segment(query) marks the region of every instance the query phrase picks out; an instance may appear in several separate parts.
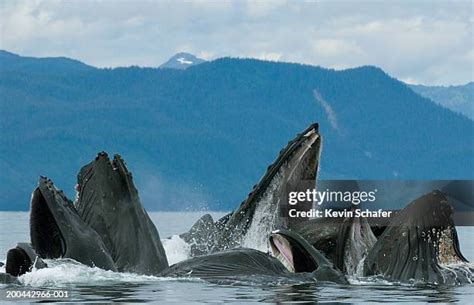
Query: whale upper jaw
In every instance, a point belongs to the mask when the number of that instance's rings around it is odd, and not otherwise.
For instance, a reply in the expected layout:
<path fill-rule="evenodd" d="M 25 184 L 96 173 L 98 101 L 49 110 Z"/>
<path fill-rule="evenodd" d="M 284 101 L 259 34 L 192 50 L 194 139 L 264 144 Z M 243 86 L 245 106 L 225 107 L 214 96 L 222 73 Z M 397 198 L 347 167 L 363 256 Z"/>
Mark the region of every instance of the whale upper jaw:
<path fill-rule="evenodd" d="M 213 250 L 216 251 L 227 249 L 240 245 L 251 225 L 256 212 L 260 205 L 265 205 L 265 209 L 269 209 L 274 217 L 268 217 L 276 220 L 276 224 L 262 224 L 269 226 L 269 230 L 265 235 L 269 234 L 274 227 L 287 227 L 291 221 L 284 215 L 288 215 L 287 211 L 288 191 L 300 191 L 315 187 L 320 155 L 321 143 L 321 137 L 318 131 L 318 124 L 312 124 L 305 130 L 299 134 L 282 149 L 277 158 L 267 169 L 263 176 L 241 204 L 238 209 L 233 212 L 223 229 Z M 302 209 L 310 209 L 313 203 L 309 203 L 309 206 L 303 204 L 298 206 Z"/>

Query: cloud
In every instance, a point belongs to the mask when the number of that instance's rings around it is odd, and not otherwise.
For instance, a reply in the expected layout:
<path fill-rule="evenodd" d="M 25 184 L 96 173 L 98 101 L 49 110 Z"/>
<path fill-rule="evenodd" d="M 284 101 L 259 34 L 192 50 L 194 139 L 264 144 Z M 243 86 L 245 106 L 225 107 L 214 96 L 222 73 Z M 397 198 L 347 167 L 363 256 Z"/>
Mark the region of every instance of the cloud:
<path fill-rule="evenodd" d="M 318 56 L 328 58 L 340 58 L 344 56 L 355 56 L 360 55 L 364 53 L 360 47 L 355 43 L 347 39 L 339 39 L 324 38 L 313 41 L 313 53 Z"/>
<path fill-rule="evenodd" d="M 377 65 L 395 77 L 425 84 L 457 84 L 471 81 L 473 77 L 472 24 L 472 6 L 470 1 L 445 2 L 439 1 L 344 2 L 340 1 L 260 1 L 256 0 L 240 1 L 122 1 L 118 2 L 100 1 L 2 1 L 0 6 L 1 48 L 26 55 L 39 56 L 69 56 L 100 67 L 137 65 L 146 66 L 158 66 L 175 53 L 181 51 L 187 51 L 208 59 L 226 56 L 253 57 L 271 60 L 297 62 L 334 68 L 344 68 L 365 65 Z"/>
<path fill-rule="evenodd" d="M 251 55 L 251 57 L 252 57 L 263 60 L 272 61 L 280 61 L 282 58 L 282 54 L 280 53 L 271 52 L 267 53 L 268 52 L 263 52 L 256 55 Z"/>

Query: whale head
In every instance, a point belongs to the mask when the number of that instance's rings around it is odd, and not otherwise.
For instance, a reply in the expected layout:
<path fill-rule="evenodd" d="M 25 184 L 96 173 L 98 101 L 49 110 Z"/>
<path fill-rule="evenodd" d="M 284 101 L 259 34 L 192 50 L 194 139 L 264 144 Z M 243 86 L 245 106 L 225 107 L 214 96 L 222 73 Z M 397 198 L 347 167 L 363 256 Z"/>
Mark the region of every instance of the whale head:
<path fill-rule="evenodd" d="M 51 180 L 45 177 L 40 177 L 37 188 L 32 193 L 30 212 L 30 234 L 31 242 L 33 247 L 40 257 L 45 258 L 70 258 L 90 266 L 95 266 L 109 270 L 116 270 L 115 266 L 111 258 L 106 249 L 101 237 L 80 218 L 72 203 L 64 194 L 61 190 L 57 189 Z"/>
<path fill-rule="evenodd" d="M 47 267 L 46 263 L 38 256 L 29 243 L 18 243 L 15 248 L 9 249 L 7 256 L 5 268 L 5 272 L 13 276 L 20 276 L 33 269 L 41 269 Z"/>
<path fill-rule="evenodd" d="M 100 234 L 119 271 L 132 272 L 142 274 L 157 274 L 169 265 L 157 230 L 141 203 L 137 190 L 134 185 L 132 175 L 128 170 L 123 159 L 118 154 L 111 160 L 105 152 L 100 152 L 93 161 L 82 167 L 78 174 L 76 189 L 78 193 L 76 201 L 76 207 L 81 218 L 96 231 Z"/>
<path fill-rule="evenodd" d="M 391 280 L 404 282 L 409 281 L 418 281 L 435 284 L 454 284 L 471 283 L 474 279 L 474 270 L 461 253 L 455 225 L 452 217 L 453 209 L 448 203 L 446 195 L 437 189 L 416 199 L 399 212 L 384 231 L 370 251 L 364 263 L 364 275 L 380 275 Z"/>
<path fill-rule="evenodd" d="M 312 124 L 286 145 L 280 152 L 277 158 L 267 169 L 264 175 L 241 204 L 238 209 L 233 212 L 223 229 L 220 237 L 213 251 L 232 248 L 240 245 L 252 224 L 256 214 L 266 215 L 257 225 L 266 232 L 262 232 L 263 243 L 270 232 L 279 227 L 287 227 L 294 220 L 288 217 L 288 193 L 294 191 L 298 192 L 315 187 L 320 155 L 321 143 L 321 137 L 318 131 L 318 124 Z M 296 209 L 309 210 L 312 206 L 313 202 L 299 203 Z"/>
<path fill-rule="evenodd" d="M 302 272 L 312 273 L 318 281 L 327 281 L 346 284 L 347 280 L 341 271 L 334 267 L 332 263 L 319 251 L 312 246 L 303 238 L 299 235 L 291 231 L 281 229 L 270 234 L 269 241 L 272 255 L 276 258 L 291 272 L 299 273 Z"/>

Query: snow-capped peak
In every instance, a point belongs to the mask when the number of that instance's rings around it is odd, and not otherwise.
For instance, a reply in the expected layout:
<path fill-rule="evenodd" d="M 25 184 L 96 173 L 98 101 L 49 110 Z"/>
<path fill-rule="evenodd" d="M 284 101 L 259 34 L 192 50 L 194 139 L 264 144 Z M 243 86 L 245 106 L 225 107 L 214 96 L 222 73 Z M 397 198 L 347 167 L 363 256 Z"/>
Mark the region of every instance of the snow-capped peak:
<path fill-rule="evenodd" d="M 205 60 L 198 58 L 191 54 L 187 53 L 178 53 L 172 57 L 166 62 L 159 67 L 161 68 L 182 69 L 186 69 L 192 66 L 205 62 Z"/>
<path fill-rule="evenodd" d="M 193 63 L 192 61 L 188 60 L 187 60 L 183 57 L 179 57 L 181 58 L 176 58 L 178 59 L 176 60 L 182 64 L 184 64 L 189 65 Z"/>

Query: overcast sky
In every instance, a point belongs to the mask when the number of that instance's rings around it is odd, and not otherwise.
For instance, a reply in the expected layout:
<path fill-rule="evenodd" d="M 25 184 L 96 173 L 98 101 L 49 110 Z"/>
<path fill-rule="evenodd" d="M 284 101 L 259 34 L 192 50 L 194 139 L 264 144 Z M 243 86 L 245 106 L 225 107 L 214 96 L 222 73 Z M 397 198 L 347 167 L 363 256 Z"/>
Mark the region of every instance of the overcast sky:
<path fill-rule="evenodd" d="M 38 56 L 64 56 L 74 58 L 95 66 L 108 67 L 137 65 L 142 66 L 158 66 L 179 51 L 187 51 L 207 60 L 225 56 L 240 57 L 251 57 L 272 60 L 304 63 L 339 69 L 364 65 L 377 65 L 394 77 L 408 82 L 437 85 L 460 84 L 473 80 L 473 6 L 471 1 L 458 2 L 412 1 L 369 1 L 356 3 L 352 1 L 313 1 L 304 3 L 300 1 L 77 1 L 26 1 L 0 0 L 1 48 L 21 55 Z"/>

